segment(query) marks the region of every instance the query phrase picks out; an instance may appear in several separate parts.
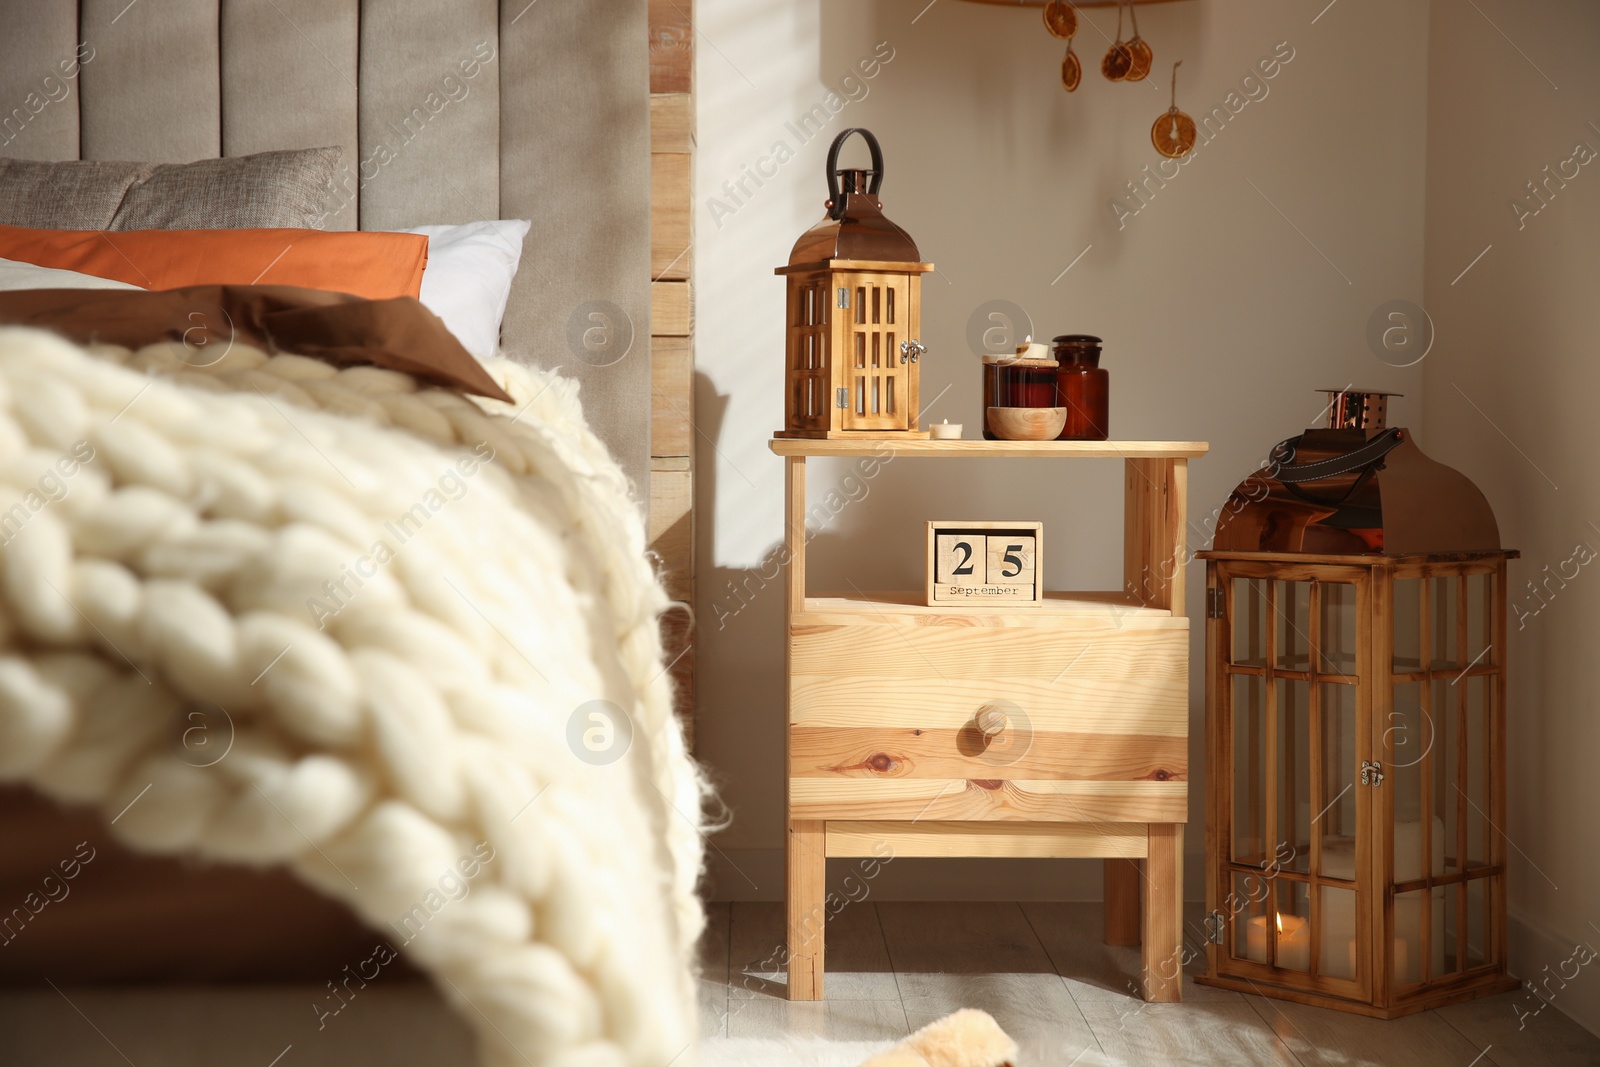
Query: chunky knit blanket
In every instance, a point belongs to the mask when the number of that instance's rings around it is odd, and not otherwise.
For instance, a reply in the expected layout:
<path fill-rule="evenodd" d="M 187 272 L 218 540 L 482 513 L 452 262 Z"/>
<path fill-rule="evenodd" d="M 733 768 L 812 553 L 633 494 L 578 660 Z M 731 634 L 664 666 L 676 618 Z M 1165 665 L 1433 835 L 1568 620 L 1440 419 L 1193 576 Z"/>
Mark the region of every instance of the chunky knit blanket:
<path fill-rule="evenodd" d="M 643 528 L 622 474 L 584 424 L 572 383 L 500 360 L 491 369 L 517 403 L 474 400 L 377 368 L 347 368 L 235 346 L 222 357 L 178 344 L 84 349 L 38 331 L 0 328 L 0 778 L 100 810 L 120 840 L 137 850 L 288 868 L 309 885 L 347 904 L 422 968 L 479 1033 L 483 1065 L 686 1066 L 694 1061 L 694 988 L 687 961 L 703 920 L 693 891 L 700 864 L 700 786 L 672 716 L 656 621 L 666 601 L 647 559 Z"/>

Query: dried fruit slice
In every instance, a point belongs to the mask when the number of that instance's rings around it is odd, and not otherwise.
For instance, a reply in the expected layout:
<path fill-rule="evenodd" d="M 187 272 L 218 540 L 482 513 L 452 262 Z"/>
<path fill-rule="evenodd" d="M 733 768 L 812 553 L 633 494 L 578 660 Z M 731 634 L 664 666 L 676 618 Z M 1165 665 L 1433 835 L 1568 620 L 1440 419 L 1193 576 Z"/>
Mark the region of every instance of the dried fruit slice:
<path fill-rule="evenodd" d="M 1131 57 L 1131 65 L 1123 80 L 1129 81 L 1141 81 L 1149 75 L 1153 61 L 1153 51 L 1147 42 L 1139 37 L 1135 37 L 1127 43 L 1126 47 Z"/>
<path fill-rule="evenodd" d="M 1110 46 L 1102 61 L 1102 74 L 1111 81 L 1125 80 L 1133 64 L 1133 58 L 1128 45 L 1119 41 Z"/>
<path fill-rule="evenodd" d="M 1063 61 L 1061 74 L 1064 87 L 1068 93 L 1075 91 L 1081 83 L 1082 73 L 1081 63 L 1073 51 L 1069 42 L 1068 50 Z"/>
<path fill-rule="evenodd" d="M 1049 0 L 1043 11 L 1043 17 L 1046 28 L 1054 37 L 1070 40 L 1075 34 L 1077 27 L 1077 16 L 1074 7 L 1066 0 Z"/>
<path fill-rule="evenodd" d="M 1191 117 L 1180 111 L 1174 106 L 1157 118 L 1151 129 L 1151 140 L 1157 151 L 1169 158 L 1177 158 L 1188 154 L 1194 146 L 1196 139 L 1196 126 Z"/>

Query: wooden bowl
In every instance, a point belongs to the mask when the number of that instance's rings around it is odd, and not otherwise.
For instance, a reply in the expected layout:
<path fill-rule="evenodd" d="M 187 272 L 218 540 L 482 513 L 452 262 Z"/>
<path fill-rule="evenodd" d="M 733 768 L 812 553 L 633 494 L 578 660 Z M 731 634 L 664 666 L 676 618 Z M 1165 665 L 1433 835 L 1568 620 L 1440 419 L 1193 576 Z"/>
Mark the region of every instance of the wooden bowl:
<path fill-rule="evenodd" d="M 1065 426 L 1067 414 L 1066 407 L 1035 408 L 1021 407 L 988 407 L 986 414 L 989 429 L 1001 439 L 1015 441 L 1044 441 L 1056 439 Z"/>

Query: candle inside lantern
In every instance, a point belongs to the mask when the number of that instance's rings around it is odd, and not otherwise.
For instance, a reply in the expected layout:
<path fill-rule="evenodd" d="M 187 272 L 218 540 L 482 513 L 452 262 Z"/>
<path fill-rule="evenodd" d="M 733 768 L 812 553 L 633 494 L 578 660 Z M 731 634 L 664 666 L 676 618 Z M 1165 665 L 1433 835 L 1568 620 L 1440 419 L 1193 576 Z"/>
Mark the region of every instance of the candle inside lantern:
<path fill-rule="evenodd" d="M 1297 915 L 1278 913 L 1273 920 L 1273 931 L 1277 940 L 1277 967 L 1289 970 L 1310 971 L 1310 929 L 1306 919 Z M 1267 915 L 1249 919 L 1247 926 L 1247 957 L 1258 962 L 1269 962 L 1268 945 L 1269 928 Z"/>

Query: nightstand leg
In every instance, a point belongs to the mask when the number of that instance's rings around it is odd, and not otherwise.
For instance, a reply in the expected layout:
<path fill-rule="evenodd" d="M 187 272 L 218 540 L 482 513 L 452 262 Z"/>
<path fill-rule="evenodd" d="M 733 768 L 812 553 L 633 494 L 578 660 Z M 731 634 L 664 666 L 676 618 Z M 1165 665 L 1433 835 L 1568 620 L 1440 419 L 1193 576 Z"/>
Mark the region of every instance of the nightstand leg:
<path fill-rule="evenodd" d="M 824 960 L 824 928 L 826 919 L 825 882 L 824 821 L 796 820 L 789 823 L 787 853 L 788 999 L 801 1001 L 820 1000 L 823 995 Z"/>
<path fill-rule="evenodd" d="M 1144 999 L 1153 1002 L 1178 1002 L 1181 998 L 1183 954 L 1182 935 L 1182 872 L 1183 824 L 1151 824 L 1148 829 L 1149 849 L 1145 872 L 1143 920 L 1143 955 L 1142 982 Z"/>
<path fill-rule="evenodd" d="M 1140 894 L 1141 890 L 1141 875 L 1138 859 L 1109 858 L 1104 861 L 1104 943 L 1113 946 L 1136 946 L 1140 944 L 1141 914 Z"/>

